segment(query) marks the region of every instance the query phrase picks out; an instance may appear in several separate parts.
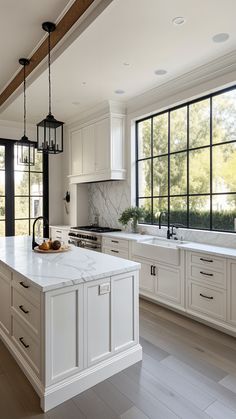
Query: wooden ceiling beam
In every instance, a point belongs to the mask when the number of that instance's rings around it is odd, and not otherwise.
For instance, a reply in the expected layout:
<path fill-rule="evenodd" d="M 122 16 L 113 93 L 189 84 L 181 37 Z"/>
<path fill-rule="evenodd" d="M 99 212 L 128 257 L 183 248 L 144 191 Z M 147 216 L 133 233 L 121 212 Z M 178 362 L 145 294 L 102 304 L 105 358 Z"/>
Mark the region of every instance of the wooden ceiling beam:
<path fill-rule="evenodd" d="M 95 0 L 75 0 L 73 4 L 60 21 L 57 25 L 55 31 L 51 33 L 51 49 L 53 49 L 62 39 L 77 21 L 85 12 Z M 48 41 L 46 38 L 43 42 L 29 59 L 30 61 L 29 65 L 26 68 L 26 78 L 44 59 L 48 53 Z M 0 106 L 2 106 L 7 100 L 16 90 L 23 82 L 23 69 L 21 69 L 2 92 L 0 95 Z"/>

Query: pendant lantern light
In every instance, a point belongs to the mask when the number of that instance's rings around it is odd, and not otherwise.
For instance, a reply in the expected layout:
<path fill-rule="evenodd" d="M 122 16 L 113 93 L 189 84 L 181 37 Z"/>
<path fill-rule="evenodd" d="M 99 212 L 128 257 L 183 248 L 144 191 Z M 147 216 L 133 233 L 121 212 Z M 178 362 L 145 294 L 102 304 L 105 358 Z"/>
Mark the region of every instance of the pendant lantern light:
<path fill-rule="evenodd" d="M 36 142 L 32 141 L 30 141 L 26 135 L 26 70 L 26 66 L 29 65 L 29 60 L 25 58 L 21 58 L 20 60 L 19 58 L 19 63 L 23 66 L 24 74 L 24 133 L 22 137 L 17 143 L 17 164 L 19 165 L 30 166 L 34 166 L 35 164 L 35 150 Z"/>
<path fill-rule="evenodd" d="M 51 112 L 51 33 L 56 29 L 56 25 L 51 22 L 44 22 L 41 27 L 49 34 L 48 39 L 48 63 L 49 79 L 48 77 L 49 85 L 49 112 L 45 119 L 37 124 L 37 150 L 44 153 L 49 154 L 57 154 L 63 152 L 63 125 L 64 123 L 55 119 Z"/>

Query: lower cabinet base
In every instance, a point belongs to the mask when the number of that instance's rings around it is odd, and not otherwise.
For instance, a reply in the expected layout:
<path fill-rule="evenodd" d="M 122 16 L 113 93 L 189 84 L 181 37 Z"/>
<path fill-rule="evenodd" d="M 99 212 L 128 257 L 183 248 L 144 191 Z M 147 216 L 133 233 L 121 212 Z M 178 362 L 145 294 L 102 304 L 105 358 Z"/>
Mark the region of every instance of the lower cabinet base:
<path fill-rule="evenodd" d="M 103 361 L 98 364 L 84 370 L 80 372 L 46 388 L 43 386 L 39 378 L 29 366 L 24 358 L 11 341 L 0 329 L 0 337 L 9 350 L 39 396 L 40 398 L 40 405 L 43 411 L 45 412 L 88 389 L 102 381 L 138 362 L 142 359 L 142 348 L 140 344 L 137 344 L 124 351 L 118 353 L 110 358 Z"/>
<path fill-rule="evenodd" d="M 217 320 L 213 319 L 214 318 L 211 319 L 203 314 L 199 314 L 192 311 L 183 307 L 174 306 L 168 303 L 168 304 L 163 303 L 149 296 L 147 296 L 142 293 L 142 295 L 140 295 L 140 298 L 151 302 L 155 304 L 169 309 L 194 320 L 198 322 L 202 323 L 208 326 L 230 335 L 234 337 L 236 337 L 236 329 L 235 327 Z"/>
<path fill-rule="evenodd" d="M 51 409 L 69 399 L 117 373 L 142 360 L 142 347 L 138 344 L 125 351 L 118 354 L 98 364 L 64 380 L 45 389 L 44 395 L 40 395 L 41 403 L 41 409 L 45 412 Z"/>

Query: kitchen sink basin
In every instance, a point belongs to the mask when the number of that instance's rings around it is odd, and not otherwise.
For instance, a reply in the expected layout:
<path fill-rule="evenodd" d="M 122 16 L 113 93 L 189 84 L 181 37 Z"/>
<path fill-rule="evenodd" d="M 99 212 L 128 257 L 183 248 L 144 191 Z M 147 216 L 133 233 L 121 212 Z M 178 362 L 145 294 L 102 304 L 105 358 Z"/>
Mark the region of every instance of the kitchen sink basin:
<path fill-rule="evenodd" d="M 175 249 L 177 248 L 177 244 L 176 241 L 171 241 L 166 239 L 152 238 L 150 239 L 141 240 L 140 243 L 142 243 L 153 246 L 158 246 L 170 248 Z"/>
<path fill-rule="evenodd" d="M 158 238 L 154 237 L 134 242 L 133 241 L 133 246 L 132 253 L 136 256 L 152 259 L 154 261 L 161 262 L 165 263 L 169 265 L 179 265 L 180 261 L 180 250 L 178 247 L 179 242 L 166 239 Z"/>

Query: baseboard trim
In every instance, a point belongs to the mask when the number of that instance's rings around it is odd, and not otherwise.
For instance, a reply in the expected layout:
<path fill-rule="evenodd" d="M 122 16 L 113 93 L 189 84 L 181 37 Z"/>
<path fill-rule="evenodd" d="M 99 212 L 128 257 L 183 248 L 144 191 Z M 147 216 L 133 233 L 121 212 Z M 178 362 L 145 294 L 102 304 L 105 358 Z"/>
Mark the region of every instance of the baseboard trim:
<path fill-rule="evenodd" d="M 46 388 L 44 393 L 41 398 L 41 409 L 45 412 L 73 397 L 88 389 L 102 381 L 103 381 L 115 374 L 142 360 L 142 347 L 138 344 L 98 364 L 83 371 L 56 384 L 54 384 Z"/>

